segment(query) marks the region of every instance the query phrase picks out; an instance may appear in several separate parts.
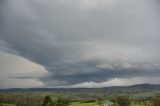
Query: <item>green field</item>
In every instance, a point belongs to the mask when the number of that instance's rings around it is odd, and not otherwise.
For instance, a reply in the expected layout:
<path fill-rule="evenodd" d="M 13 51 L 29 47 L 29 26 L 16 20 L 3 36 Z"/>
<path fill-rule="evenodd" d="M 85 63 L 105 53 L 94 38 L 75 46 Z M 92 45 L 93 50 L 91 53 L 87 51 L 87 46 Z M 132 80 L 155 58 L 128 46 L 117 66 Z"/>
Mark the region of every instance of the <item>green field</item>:
<path fill-rule="evenodd" d="M 9 104 L 1 104 L 0 102 L 0 106 L 15 106 L 17 105 Z"/>
<path fill-rule="evenodd" d="M 95 103 L 85 103 L 75 102 L 70 105 L 71 106 L 95 106 L 97 104 Z M 145 104 L 141 103 L 142 104 L 136 104 L 133 102 L 132 101 L 131 106 L 146 106 Z M 147 106 L 151 106 L 151 105 L 152 104 L 148 105 Z"/>
<path fill-rule="evenodd" d="M 95 106 L 96 105 L 96 101 L 95 103 L 82 103 L 78 102 L 74 102 L 70 105 L 68 106 Z M 136 104 L 133 102 L 132 101 L 131 106 L 147 106 L 145 104 L 141 103 L 142 104 Z M 0 104 L 0 106 L 15 106 L 17 105 L 9 104 Z M 151 105 L 147 105 L 148 106 L 152 106 L 151 103 L 147 103 Z"/>
<path fill-rule="evenodd" d="M 85 103 L 75 102 L 70 105 L 71 106 L 93 106 L 97 104 L 95 103 Z"/>

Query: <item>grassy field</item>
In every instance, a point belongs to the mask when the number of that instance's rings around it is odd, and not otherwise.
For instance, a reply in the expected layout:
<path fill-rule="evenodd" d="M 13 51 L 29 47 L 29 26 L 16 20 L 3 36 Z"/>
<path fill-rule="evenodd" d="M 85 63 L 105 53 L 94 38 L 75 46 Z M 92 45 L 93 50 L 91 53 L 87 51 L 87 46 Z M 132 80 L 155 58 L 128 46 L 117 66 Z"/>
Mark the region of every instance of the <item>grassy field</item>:
<path fill-rule="evenodd" d="M 133 102 L 132 101 L 131 106 L 153 106 L 151 102 L 147 101 L 149 102 L 142 103 L 142 102 L 139 104 L 137 104 Z"/>
<path fill-rule="evenodd" d="M 0 106 L 15 106 L 17 105 L 9 104 L 1 104 L 0 102 Z"/>
<path fill-rule="evenodd" d="M 71 106 L 95 106 L 97 104 L 95 103 L 85 103 L 75 102 L 70 105 Z M 133 102 L 132 101 L 131 106 L 146 106 L 146 105 L 142 103 L 140 104 L 136 104 Z M 151 106 L 151 104 L 149 105 Z M 147 104 L 147 106 L 148 106 L 148 105 Z"/>
<path fill-rule="evenodd" d="M 71 106 L 93 106 L 97 104 L 95 103 L 83 103 L 75 102 L 70 105 Z"/>
<path fill-rule="evenodd" d="M 68 106 L 95 106 L 97 104 L 95 103 L 85 103 L 75 102 L 70 105 Z M 142 103 L 140 104 L 136 104 L 133 102 L 132 101 L 131 106 L 144 106 L 146 105 Z M 15 106 L 17 105 L 9 104 L 2 104 L 2 106 Z M 149 105 L 151 106 L 151 104 Z M 0 105 L 1 106 L 1 103 Z"/>

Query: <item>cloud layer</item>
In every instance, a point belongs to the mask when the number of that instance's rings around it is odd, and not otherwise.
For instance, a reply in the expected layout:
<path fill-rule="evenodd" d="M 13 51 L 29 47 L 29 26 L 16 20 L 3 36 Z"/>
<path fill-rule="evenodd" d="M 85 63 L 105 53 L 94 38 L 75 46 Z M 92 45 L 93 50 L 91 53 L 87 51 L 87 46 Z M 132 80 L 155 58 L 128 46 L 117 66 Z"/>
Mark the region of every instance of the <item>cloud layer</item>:
<path fill-rule="evenodd" d="M 87 82 L 101 83 L 116 78 L 122 78 L 127 79 L 131 78 L 158 77 L 160 74 L 160 42 L 160 26 L 159 2 L 156 0 L 141 0 L 137 1 L 133 0 L 60 0 L 17 0 L 12 1 L 6 0 L 0 2 L 0 17 L 0 50 L 12 54 L 25 58 L 32 62 L 40 65 L 47 70 L 47 75 L 34 77 L 39 80 L 46 86 L 65 86 L 74 85 Z M 27 76 L 19 75 L 13 77 L 16 79 L 23 79 L 23 77 L 27 78 Z M 159 83 L 156 79 L 154 83 Z M 28 75 L 28 79 L 30 79 L 30 75 Z"/>

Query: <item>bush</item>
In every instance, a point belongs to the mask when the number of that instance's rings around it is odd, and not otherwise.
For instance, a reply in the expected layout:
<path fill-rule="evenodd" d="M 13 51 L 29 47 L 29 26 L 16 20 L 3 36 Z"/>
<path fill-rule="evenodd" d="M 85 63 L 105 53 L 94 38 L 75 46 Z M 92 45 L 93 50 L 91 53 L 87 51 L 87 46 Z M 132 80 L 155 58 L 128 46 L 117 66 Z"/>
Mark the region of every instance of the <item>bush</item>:
<path fill-rule="evenodd" d="M 97 101 L 93 99 L 88 99 L 90 100 L 85 100 L 84 103 L 92 103 Z"/>
<path fill-rule="evenodd" d="M 68 106 L 70 103 L 71 102 L 67 99 L 63 99 L 60 97 L 56 98 L 58 99 L 53 102 L 52 101 L 51 97 L 49 96 L 45 96 L 43 103 L 43 105 L 41 106 Z"/>
<path fill-rule="evenodd" d="M 119 106 L 130 106 L 131 103 L 128 97 L 118 96 L 120 97 L 116 97 L 113 101 L 114 102 L 116 106 L 118 105 Z"/>

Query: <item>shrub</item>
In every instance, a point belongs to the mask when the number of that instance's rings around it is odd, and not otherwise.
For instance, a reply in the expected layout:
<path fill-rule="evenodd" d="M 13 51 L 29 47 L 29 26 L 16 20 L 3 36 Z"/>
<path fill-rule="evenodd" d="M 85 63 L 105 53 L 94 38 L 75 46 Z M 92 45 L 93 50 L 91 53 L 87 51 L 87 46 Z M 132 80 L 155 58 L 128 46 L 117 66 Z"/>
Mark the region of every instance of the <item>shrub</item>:
<path fill-rule="evenodd" d="M 120 96 L 117 97 L 113 100 L 116 106 L 118 105 L 119 106 L 130 106 L 131 103 L 128 97 Z"/>
<path fill-rule="evenodd" d="M 68 99 L 64 99 L 60 97 L 56 98 L 58 99 L 53 102 L 50 96 L 45 96 L 43 103 L 43 105 L 41 106 L 67 106 L 71 103 L 70 102 Z"/>

